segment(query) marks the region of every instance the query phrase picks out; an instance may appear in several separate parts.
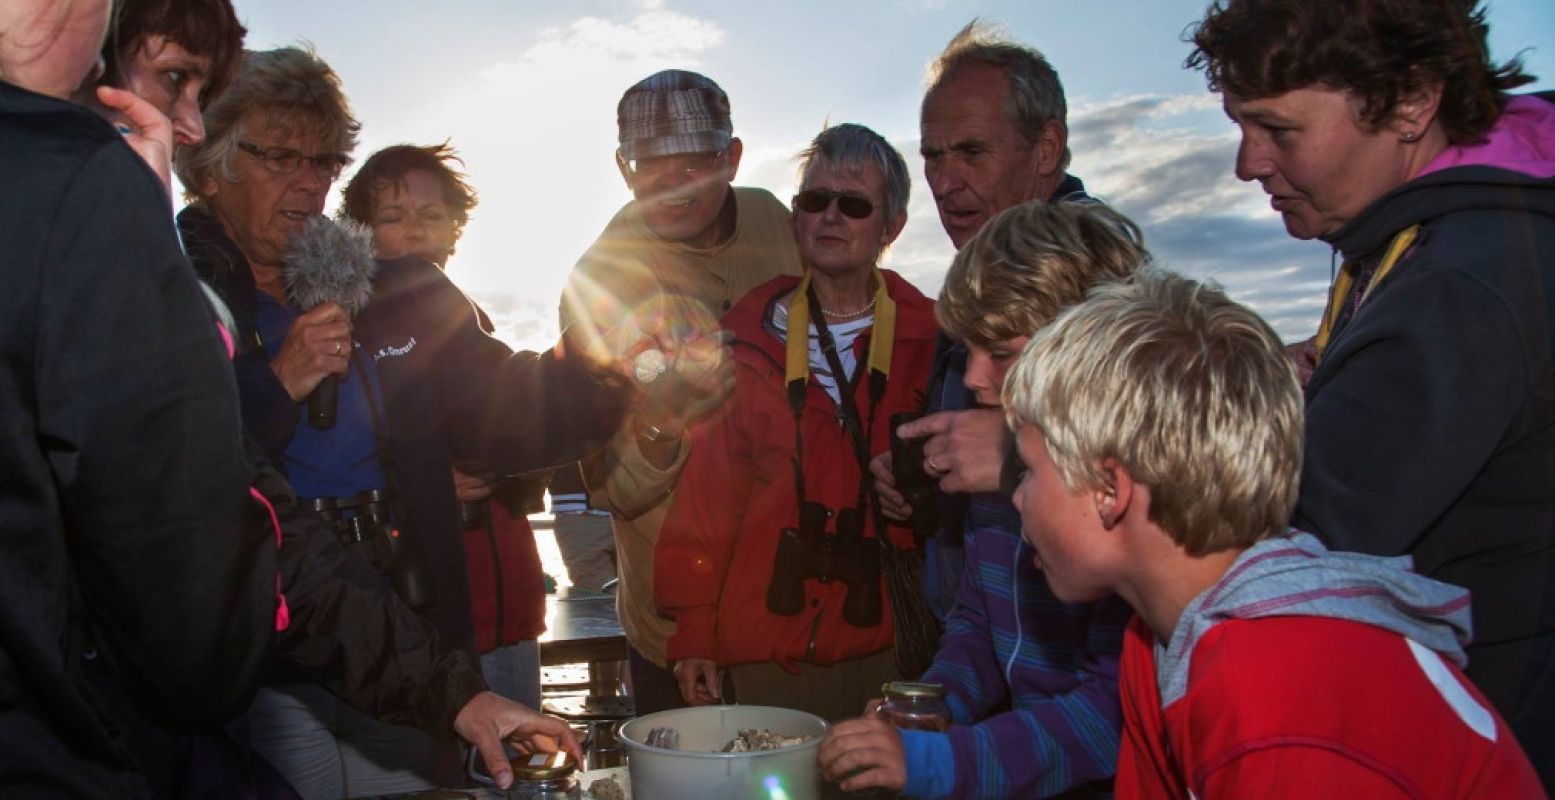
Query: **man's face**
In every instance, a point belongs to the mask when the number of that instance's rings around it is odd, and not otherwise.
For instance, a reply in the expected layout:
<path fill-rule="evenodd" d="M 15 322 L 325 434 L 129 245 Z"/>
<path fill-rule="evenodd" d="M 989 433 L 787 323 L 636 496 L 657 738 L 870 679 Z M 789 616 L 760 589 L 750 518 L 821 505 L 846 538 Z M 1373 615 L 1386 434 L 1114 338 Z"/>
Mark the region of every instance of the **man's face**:
<path fill-rule="evenodd" d="M 444 187 L 437 177 L 427 170 L 413 170 L 404 174 L 402 182 L 383 181 L 374 186 L 372 230 L 378 258 L 392 259 L 414 255 L 443 267 L 456 244 L 455 219 L 444 195 Z"/>
<path fill-rule="evenodd" d="M 160 35 L 150 35 L 133 52 L 125 55 L 121 67 L 122 87 L 154 106 L 172 121 L 175 144 L 179 146 L 194 146 L 204 141 L 205 135 L 200 98 L 209 78 L 210 60 L 208 56 L 192 54 L 182 46 Z"/>
<path fill-rule="evenodd" d="M 1001 406 L 1001 394 L 1006 375 L 1030 340 L 1031 336 L 1018 336 L 992 343 L 986 346 L 968 341 L 966 345 L 968 352 L 968 360 L 963 380 L 967 389 L 973 392 L 977 402 L 985 406 L 996 407 Z"/>
<path fill-rule="evenodd" d="M 723 151 L 627 160 L 617 155 L 618 167 L 628 187 L 632 191 L 644 222 L 654 234 L 663 239 L 702 248 L 712 247 L 720 241 L 719 218 L 737 170 L 742 150 L 741 141 L 735 137 Z"/>
<path fill-rule="evenodd" d="M 305 159 L 288 173 L 283 167 L 241 147 L 234 152 L 231 163 L 237 181 L 228 181 L 219 168 L 203 180 L 199 193 L 208 201 L 230 235 L 253 266 L 282 267 L 293 236 L 300 232 L 309 217 L 322 214 L 327 194 L 339 169 L 321 169 Z M 263 110 L 250 110 L 240 118 L 238 129 L 242 134 L 242 142 L 261 152 L 276 155 L 339 157 L 306 120 L 273 115 Z"/>
<path fill-rule="evenodd" d="M 1113 582 L 1104 552 L 1106 544 L 1103 538 L 1116 535 L 1101 527 L 1095 491 L 1084 489 L 1068 490 L 1050 456 L 1042 430 L 1033 425 L 1022 425 L 1017 434 L 1017 447 L 1025 471 L 1012 499 L 1021 516 L 1023 537 L 1036 551 L 1034 563 L 1044 574 L 1054 595 L 1064 602 L 1075 603 L 1097 600 L 1113 591 Z"/>
<path fill-rule="evenodd" d="M 1007 80 L 1000 68 L 982 64 L 972 64 L 959 68 L 925 98 L 921 122 L 921 152 L 925 161 L 925 174 L 945 230 L 958 250 L 998 212 L 1036 197 L 1044 169 L 1042 150 L 1037 143 L 1026 143 L 1007 115 Z"/>

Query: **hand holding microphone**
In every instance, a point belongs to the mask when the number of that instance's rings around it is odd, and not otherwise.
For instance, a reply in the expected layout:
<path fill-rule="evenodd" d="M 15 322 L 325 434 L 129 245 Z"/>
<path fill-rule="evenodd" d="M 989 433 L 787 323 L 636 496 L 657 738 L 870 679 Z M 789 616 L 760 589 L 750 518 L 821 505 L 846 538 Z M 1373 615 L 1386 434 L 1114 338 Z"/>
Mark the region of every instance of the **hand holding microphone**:
<path fill-rule="evenodd" d="M 346 374 L 352 349 L 350 320 L 370 301 L 373 276 L 377 273 L 371 230 L 359 224 L 316 216 L 309 220 L 287 256 L 284 276 L 289 298 L 295 306 L 306 310 L 295 322 L 271 367 L 295 401 L 307 395 L 309 424 L 320 430 L 331 428 L 335 422 L 339 376 Z"/>
<path fill-rule="evenodd" d="M 297 317 L 270 366 L 292 399 L 298 403 L 309 396 L 326 376 L 343 376 L 347 373 L 351 351 L 351 321 L 344 309 L 336 303 L 325 303 L 307 311 Z"/>

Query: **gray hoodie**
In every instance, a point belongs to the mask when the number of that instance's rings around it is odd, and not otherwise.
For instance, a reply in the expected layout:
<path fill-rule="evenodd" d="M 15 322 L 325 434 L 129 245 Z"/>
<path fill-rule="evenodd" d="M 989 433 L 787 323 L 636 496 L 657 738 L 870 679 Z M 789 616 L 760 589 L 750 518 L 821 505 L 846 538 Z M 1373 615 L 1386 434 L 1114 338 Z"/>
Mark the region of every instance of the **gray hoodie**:
<path fill-rule="evenodd" d="M 1467 663 L 1463 648 L 1472 638 L 1468 591 L 1414 574 L 1410 556 L 1387 558 L 1329 550 L 1311 534 L 1293 530 L 1286 535 L 1262 541 L 1244 552 L 1217 583 L 1191 600 L 1178 621 L 1168 645 L 1154 644 L 1158 678 L 1163 708 L 1181 698 L 1187 689 L 1191 656 L 1199 640 L 1220 621 L 1281 616 L 1312 616 L 1361 622 L 1393 631 L 1449 658 L 1461 668 Z"/>

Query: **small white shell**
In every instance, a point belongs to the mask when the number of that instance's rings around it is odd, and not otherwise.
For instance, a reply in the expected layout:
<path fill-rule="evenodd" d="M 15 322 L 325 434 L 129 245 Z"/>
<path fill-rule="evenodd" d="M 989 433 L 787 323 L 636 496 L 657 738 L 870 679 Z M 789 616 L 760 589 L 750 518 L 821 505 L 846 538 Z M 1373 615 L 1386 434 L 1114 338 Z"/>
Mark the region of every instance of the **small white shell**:
<path fill-rule="evenodd" d="M 636 380 L 640 383 L 645 384 L 651 383 L 666 371 L 669 365 L 666 356 L 662 351 L 655 349 L 649 349 L 641 352 L 634 358 L 634 368 Z"/>

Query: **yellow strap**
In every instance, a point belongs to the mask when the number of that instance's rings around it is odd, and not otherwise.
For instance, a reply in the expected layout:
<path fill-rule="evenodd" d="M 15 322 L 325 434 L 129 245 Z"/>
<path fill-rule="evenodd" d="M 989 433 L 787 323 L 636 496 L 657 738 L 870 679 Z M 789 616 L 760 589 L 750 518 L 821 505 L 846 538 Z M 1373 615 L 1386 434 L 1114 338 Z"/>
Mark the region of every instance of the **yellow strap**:
<path fill-rule="evenodd" d="M 810 313 L 808 307 L 808 291 L 811 281 L 811 272 L 806 269 L 790 300 L 787 330 L 788 338 L 786 345 L 785 382 L 807 381 L 809 373 L 808 329 L 810 325 Z M 878 268 L 874 268 L 873 276 L 877 286 L 873 302 L 874 308 L 873 330 L 867 361 L 870 370 L 888 379 L 893 350 L 896 309 L 894 301 L 889 296 L 885 280 Z M 839 385 L 845 385 L 844 376 L 838 376 Z"/>
<path fill-rule="evenodd" d="M 1320 360 L 1329 343 L 1335 326 L 1354 281 L 1355 262 L 1347 262 L 1342 267 L 1330 291 L 1327 306 L 1314 343 Z M 1418 236 L 1420 225 L 1414 225 L 1396 234 L 1389 246 L 1379 266 L 1368 282 L 1358 302 L 1364 302 L 1380 282 L 1389 274 Z"/>

